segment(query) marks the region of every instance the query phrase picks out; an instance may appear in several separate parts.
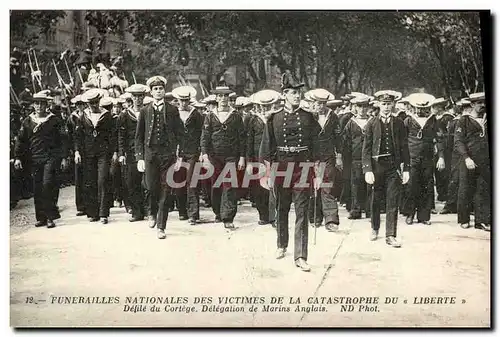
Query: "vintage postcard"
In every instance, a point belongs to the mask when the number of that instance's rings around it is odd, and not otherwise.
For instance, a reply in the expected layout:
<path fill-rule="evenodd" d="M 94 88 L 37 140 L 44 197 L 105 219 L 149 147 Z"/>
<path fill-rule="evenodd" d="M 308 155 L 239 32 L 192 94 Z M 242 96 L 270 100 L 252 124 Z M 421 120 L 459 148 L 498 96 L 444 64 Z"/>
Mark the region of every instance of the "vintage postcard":
<path fill-rule="evenodd" d="M 401 327 L 462 327 L 491 328 L 491 273 L 492 179 L 490 151 L 491 77 L 491 12 L 485 11 L 216 11 L 140 10 L 10 10 L 10 327 L 36 327 Z"/>

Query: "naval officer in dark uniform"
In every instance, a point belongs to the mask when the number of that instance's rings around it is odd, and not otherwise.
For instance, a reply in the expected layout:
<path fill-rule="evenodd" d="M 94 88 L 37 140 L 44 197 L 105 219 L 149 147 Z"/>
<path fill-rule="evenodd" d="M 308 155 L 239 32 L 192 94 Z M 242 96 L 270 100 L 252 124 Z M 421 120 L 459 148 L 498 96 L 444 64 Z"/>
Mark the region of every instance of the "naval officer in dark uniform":
<path fill-rule="evenodd" d="M 294 242 L 294 260 L 297 267 L 304 271 L 310 271 L 310 267 L 307 263 L 308 251 L 308 207 L 313 169 L 309 169 L 304 173 L 299 164 L 315 163 L 318 151 L 318 135 L 320 131 L 320 126 L 312 114 L 299 107 L 301 96 L 300 88 L 305 84 L 292 83 L 285 73 L 282 79 L 282 88 L 285 99 L 285 104 L 284 108 L 270 117 L 265 127 L 260 152 L 260 157 L 264 162 L 269 172 L 271 164 L 276 163 L 280 172 L 286 171 L 289 163 L 294 163 L 290 186 L 284 186 L 283 181 L 270 179 L 266 188 L 274 188 L 278 205 L 277 228 L 277 248 L 276 258 L 280 259 L 284 257 L 288 246 L 289 236 L 288 219 L 291 203 L 294 203 L 296 216 Z M 308 182 L 307 187 L 293 186 L 304 180 Z"/>
<path fill-rule="evenodd" d="M 366 126 L 362 155 L 363 170 L 366 182 L 373 187 L 371 210 L 371 221 L 372 231 L 370 239 L 373 241 L 377 239 L 380 226 L 380 201 L 385 195 L 386 205 L 386 244 L 395 247 L 402 247 L 396 238 L 397 232 L 397 220 L 401 183 L 406 184 L 409 179 L 409 157 L 408 140 L 403 122 L 392 115 L 395 107 L 396 99 L 401 98 L 401 93 L 390 90 L 375 92 L 375 99 L 377 99 L 380 110 L 380 114 L 369 121 Z M 401 174 L 401 164 L 403 164 L 403 171 Z"/>
<path fill-rule="evenodd" d="M 149 193 L 149 225 L 151 229 L 158 225 L 157 235 L 159 239 L 166 239 L 165 229 L 168 217 L 168 204 L 171 188 L 167 180 L 167 170 L 176 163 L 176 153 L 182 154 L 183 125 L 177 108 L 165 101 L 165 87 L 167 83 L 166 78 L 159 76 L 155 76 L 147 80 L 146 84 L 150 89 L 153 101 L 142 108 L 138 118 L 135 140 L 135 153 L 137 161 L 137 167 L 140 172 L 145 172 L 145 178 L 147 189 Z"/>

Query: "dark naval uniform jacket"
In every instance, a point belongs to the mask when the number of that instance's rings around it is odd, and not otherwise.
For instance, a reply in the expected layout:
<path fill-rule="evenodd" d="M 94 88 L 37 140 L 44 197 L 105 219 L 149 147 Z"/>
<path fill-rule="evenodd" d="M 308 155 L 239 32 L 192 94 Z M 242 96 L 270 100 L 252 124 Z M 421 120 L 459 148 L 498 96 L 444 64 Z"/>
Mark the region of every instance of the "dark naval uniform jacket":
<path fill-rule="evenodd" d="M 112 153 L 118 151 L 116 121 L 111 112 L 103 109 L 104 113 L 100 117 L 95 127 L 89 117 L 90 111 L 86 109 L 75 132 L 76 138 L 74 146 L 74 150 L 84 154 L 88 157 L 101 156 L 108 156 L 111 158 Z"/>
<path fill-rule="evenodd" d="M 319 160 L 319 145 L 318 136 L 320 132 L 320 125 L 314 118 L 313 114 L 300 107 L 293 111 L 288 110 L 286 107 L 271 115 L 266 125 L 260 149 L 260 159 L 270 162 L 281 161 L 281 157 L 299 157 L 304 160 L 315 161 Z"/>
<path fill-rule="evenodd" d="M 238 159 L 245 156 L 246 136 L 241 115 L 233 110 L 232 112 L 222 124 L 215 113 L 210 113 L 205 116 L 204 124 L 201 139 L 201 152 L 210 156 L 223 157 L 229 157 Z"/>
<path fill-rule="evenodd" d="M 19 130 L 16 141 L 14 151 L 14 157 L 21 160 L 27 158 L 35 162 L 42 162 L 51 159 L 56 159 L 60 160 L 68 155 L 68 140 L 66 135 L 64 121 L 59 117 L 51 113 L 45 121 L 41 123 L 37 123 L 30 115 L 24 119 Z"/>
<path fill-rule="evenodd" d="M 335 157 L 337 153 L 341 153 L 341 130 L 339 118 L 330 108 L 327 114 L 327 119 L 323 128 L 319 127 L 317 154 L 319 158 L 328 158 Z"/>
<path fill-rule="evenodd" d="M 367 123 L 365 130 L 365 136 L 362 153 L 363 173 L 369 172 L 373 172 L 373 163 L 378 160 L 379 156 L 381 154 L 381 134 L 382 136 L 381 125 L 382 121 L 380 115 L 370 119 Z M 409 165 L 410 161 L 408 145 L 408 140 L 405 127 L 402 121 L 396 117 L 391 117 L 390 126 L 391 137 L 393 141 L 392 148 L 393 146 L 394 154 L 393 161 L 398 169 L 402 163 L 403 165 L 403 171 L 409 171 Z"/>
<path fill-rule="evenodd" d="M 142 108 L 137 122 L 137 127 L 135 137 L 135 152 L 136 160 L 150 160 L 156 155 L 163 157 L 175 157 L 178 149 L 180 156 L 183 153 L 182 142 L 184 132 L 183 124 L 176 107 L 164 101 L 161 110 L 157 112 L 154 106 L 154 102 L 147 105 Z M 154 119 L 157 115 L 158 120 Z M 156 133 L 152 134 L 155 129 Z M 157 130 L 155 126 L 159 126 Z"/>
<path fill-rule="evenodd" d="M 462 115 L 456 123 L 454 136 L 455 148 L 462 160 L 470 157 L 474 161 L 476 165 L 489 167 L 490 165 L 488 130 L 487 122 L 482 126 L 469 115 Z"/>
<path fill-rule="evenodd" d="M 183 139 L 183 156 L 192 156 L 199 155 L 201 151 L 201 139 L 203 126 L 205 115 L 196 109 L 192 108 L 191 114 L 189 116 L 183 124 L 183 128 L 182 130 L 184 134 Z"/>
<path fill-rule="evenodd" d="M 248 116 L 247 131 L 247 145 L 246 150 L 247 160 L 257 159 L 259 155 L 260 148 L 262 141 L 263 135 L 265 128 L 265 124 L 263 120 L 259 116 L 255 115 Z"/>
<path fill-rule="evenodd" d="M 444 132 L 440 127 L 439 121 L 436 118 L 436 116 L 431 116 L 426 122 L 423 129 L 413 116 L 408 116 L 404 121 L 408 138 L 408 146 L 411 159 L 423 159 L 432 160 L 434 156 L 434 147 L 436 144 L 438 156 L 441 158 L 444 154 Z"/>
<path fill-rule="evenodd" d="M 128 162 L 133 162 L 135 159 L 135 137 L 137 126 L 137 117 L 130 109 L 126 109 L 118 116 L 118 156 L 126 156 Z"/>

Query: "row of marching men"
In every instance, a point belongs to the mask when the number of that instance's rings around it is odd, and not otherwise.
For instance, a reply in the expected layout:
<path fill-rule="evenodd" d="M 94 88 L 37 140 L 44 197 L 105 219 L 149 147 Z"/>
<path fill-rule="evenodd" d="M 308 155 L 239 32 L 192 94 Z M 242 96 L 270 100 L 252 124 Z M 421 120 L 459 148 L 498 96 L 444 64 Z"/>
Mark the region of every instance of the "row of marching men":
<path fill-rule="evenodd" d="M 359 218 L 362 210 L 369 213 L 372 225 L 371 240 L 378 237 L 382 207 L 386 209 L 386 243 L 394 247 L 401 246 L 396 237 L 397 214 L 399 209 L 407 216 L 407 222 L 412 223 L 415 216 L 420 223 L 429 223 L 433 192 L 432 173 L 436 166 L 440 171 L 447 166 L 444 154 L 444 133 L 430 107 L 438 101 L 429 95 L 415 94 L 405 98 L 411 108 L 405 113 L 397 113 L 396 103 L 401 100 L 401 94 L 390 90 L 378 92 L 372 97 L 357 93 L 351 96 L 345 109 L 345 100 L 335 100 L 332 94 L 322 89 L 311 90 L 302 101 L 301 85 L 283 81 L 281 94 L 271 90 L 262 90 L 250 98 L 236 97 L 228 87 L 218 87 L 203 102 L 194 102 L 195 90 L 189 87 L 176 88 L 170 95 L 165 93 L 166 81 L 161 75 L 149 79 L 145 85 L 137 84 L 126 89 L 126 94 L 115 100 L 105 97 L 100 89 L 90 89 L 72 100 L 77 108 L 71 119 L 70 132 L 64 132 L 64 122 L 47 111 L 48 93 L 33 95 L 35 112 L 24 121 L 16 143 L 16 158 L 30 150 L 34 162 L 36 225 L 51 227 L 59 216 L 53 178 L 60 166 L 67 166 L 68 144 L 73 144 L 74 160 L 80 171 L 76 181 L 77 194 L 81 207 L 78 214 L 86 214 L 91 221 L 108 222 L 110 203 L 110 164 L 118 162 L 125 170 L 127 203 L 131 210 L 130 222 L 147 219 L 151 228 L 157 227 L 157 238 L 164 239 L 172 187 L 166 180 L 169 168 L 174 166 L 177 178 L 186 179 L 189 187 L 195 165 L 199 161 L 212 164 L 214 171 L 210 178 L 211 201 L 216 220 L 230 230 L 234 228 L 233 221 L 237 211 L 238 189 L 226 184 L 217 187 L 215 183 L 229 162 L 241 173 L 251 161 L 279 164 L 312 162 L 316 164 L 311 176 L 316 175 L 313 189 L 290 188 L 276 182 L 263 180 L 251 186 L 259 215 L 259 224 L 275 223 L 278 235 L 277 258 L 285 257 L 288 241 L 288 215 L 291 203 L 295 204 L 296 219 L 294 261 L 299 268 L 307 271 L 307 225 L 311 207 L 325 219 L 325 229 L 335 232 L 340 224 L 337 199 L 339 177 L 344 178 L 347 170 L 351 177 L 342 190 L 342 195 L 347 195 L 345 186 L 350 186 L 350 218 Z M 461 101 L 463 106 L 470 105 L 468 112 L 454 118 L 453 151 L 458 159 L 458 222 L 466 229 L 469 225 L 469 205 L 473 202 L 476 227 L 488 230 L 490 225 L 489 159 L 484 100 L 484 94 L 480 93 Z M 192 225 L 199 222 L 199 187 L 184 188 L 186 217 Z M 301 171 L 292 171 L 292 183 L 300 180 Z M 407 196 L 401 199 L 401 186 L 408 183 Z M 323 175 L 317 175 L 319 162 L 325 164 Z M 333 182 L 333 187 L 323 187 L 321 182 Z M 372 191 L 371 202 L 367 202 L 367 191 Z M 16 159 L 15 167 L 22 166 L 21 160 Z M 435 146 L 439 158 L 435 164 Z"/>

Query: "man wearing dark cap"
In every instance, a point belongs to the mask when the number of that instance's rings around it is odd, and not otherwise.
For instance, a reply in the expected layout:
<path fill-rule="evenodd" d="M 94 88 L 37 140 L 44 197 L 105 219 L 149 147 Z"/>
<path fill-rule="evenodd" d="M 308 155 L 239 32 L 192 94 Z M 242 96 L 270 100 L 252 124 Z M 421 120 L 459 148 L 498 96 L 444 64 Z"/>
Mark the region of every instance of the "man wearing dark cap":
<path fill-rule="evenodd" d="M 385 195 L 386 205 L 386 243 L 393 247 L 402 247 L 396 238 L 397 232 L 397 219 L 401 184 L 406 184 L 409 179 L 409 157 L 408 140 L 403 122 L 398 118 L 393 117 L 396 99 L 401 97 L 400 93 L 390 90 L 375 92 L 375 99 L 377 99 L 380 110 L 380 114 L 369 121 L 366 126 L 362 155 L 363 171 L 365 175 L 365 180 L 369 185 L 373 185 L 371 212 L 371 222 L 372 232 L 370 238 L 373 241 L 377 239 L 380 227 L 380 201 Z M 401 164 L 403 164 L 403 172 L 401 173 Z"/>
<path fill-rule="evenodd" d="M 238 170 L 243 170 L 245 167 L 245 156 L 246 136 L 244 133 L 243 121 L 240 115 L 229 106 L 229 94 L 234 92 L 227 87 L 221 86 L 211 92 L 217 96 L 218 107 L 212 112 L 205 116 L 204 124 L 201 139 L 201 150 L 203 162 L 210 163 L 214 166 L 215 171 L 212 177 L 212 208 L 215 214 L 216 220 L 224 222 L 224 228 L 231 230 L 235 228 L 233 221 L 237 211 L 237 188 L 230 183 L 215 184 L 222 181 L 219 175 L 227 169 L 231 165 Z M 229 174 L 235 174 L 234 170 L 229 169 Z"/>
<path fill-rule="evenodd" d="M 176 153 L 182 154 L 183 125 L 177 108 L 165 101 L 165 88 L 167 83 L 166 79 L 160 76 L 155 76 L 147 80 L 146 84 L 150 89 L 152 97 L 154 101 L 142 108 L 138 119 L 135 140 L 137 167 L 140 172 L 145 172 L 146 183 L 149 194 L 149 225 L 151 229 L 158 225 L 157 235 L 159 239 L 166 239 L 165 230 L 168 217 L 168 204 L 171 188 L 167 180 L 167 170 L 176 163 Z"/>
<path fill-rule="evenodd" d="M 85 111 L 76 128 L 76 137 L 74 146 L 75 152 L 75 164 L 83 163 L 83 176 L 86 196 L 85 211 L 91 222 L 97 221 L 100 219 L 102 224 L 107 224 L 110 211 L 110 193 L 109 178 L 110 166 L 112 158 L 117 158 L 116 124 L 110 111 L 106 107 L 111 109 L 112 103 L 110 97 L 103 97 L 103 92 L 99 89 L 91 89 L 82 95 L 82 100 L 88 104 L 88 108 Z"/>
<path fill-rule="evenodd" d="M 63 121 L 48 110 L 48 103 L 52 98 L 45 92 L 39 92 L 33 96 L 33 105 L 36 112 L 25 118 L 18 133 L 14 151 L 15 162 L 13 166 L 17 169 L 22 169 L 24 164 L 21 158 L 25 158 L 31 162 L 34 191 L 35 214 L 37 222 L 35 227 L 47 226 L 47 228 L 51 228 L 55 227 L 54 220 L 61 218 L 57 207 L 55 193 L 59 188 L 57 176 L 59 172 L 60 165 L 64 170 L 67 165 L 65 157 L 67 156 L 67 142 L 65 128 Z"/>
<path fill-rule="evenodd" d="M 310 271 L 310 267 L 307 263 L 308 251 L 308 206 L 310 194 L 310 187 L 313 170 L 303 165 L 309 163 L 313 164 L 317 161 L 319 125 L 312 114 L 299 107 L 301 96 L 301 89 L 305 84 L 292 81 L 293 79 L 284 74 L 282 80 L 282 88 L 285 99 L 285 104 L 284 108 L 270 117 L 266 125 L 260 150 L 260 157 L 270 172 L 271 164 L 275 163 L 279 172 L 288 175 L 288 164 L 294 165 L 291 173 L 291 182 L 290 186 L 284 186 L 284 181 L 270 181 L 276 195 L 278 207 L 277 226 L 277 247 L 276 258 L 281 259 L 285 256 L 289 240 L 288 219 L 291 203 L 294 203 L 296 216 L 294 242 L 294 257 L 295 265 L 303 271 Z M 303 180 L 307 181 L 307 188 L 299 185 Z M 305 173 L 303 167 L 307 168 Z"/>
<path fill-rule="evenodd" d="M 472 109 L 469 115 L 464 115 L 458 120 L 455 131 L 455 148 L 465 162 L 465 166 L 460 166 L 460 179 L 458 193 L 458 221 L 461 227 L 465 229 L 470 227 L 470 210 L 469 205 L 472 197 L 474 206 L 474 216 L 475 228 L 487 231 L 491 231 L 491 174 L 489 150 L 489 139 L 485 100 L 485 94 L 482 92 L 469 95 L 469 100 L 472 106 Z"/>

